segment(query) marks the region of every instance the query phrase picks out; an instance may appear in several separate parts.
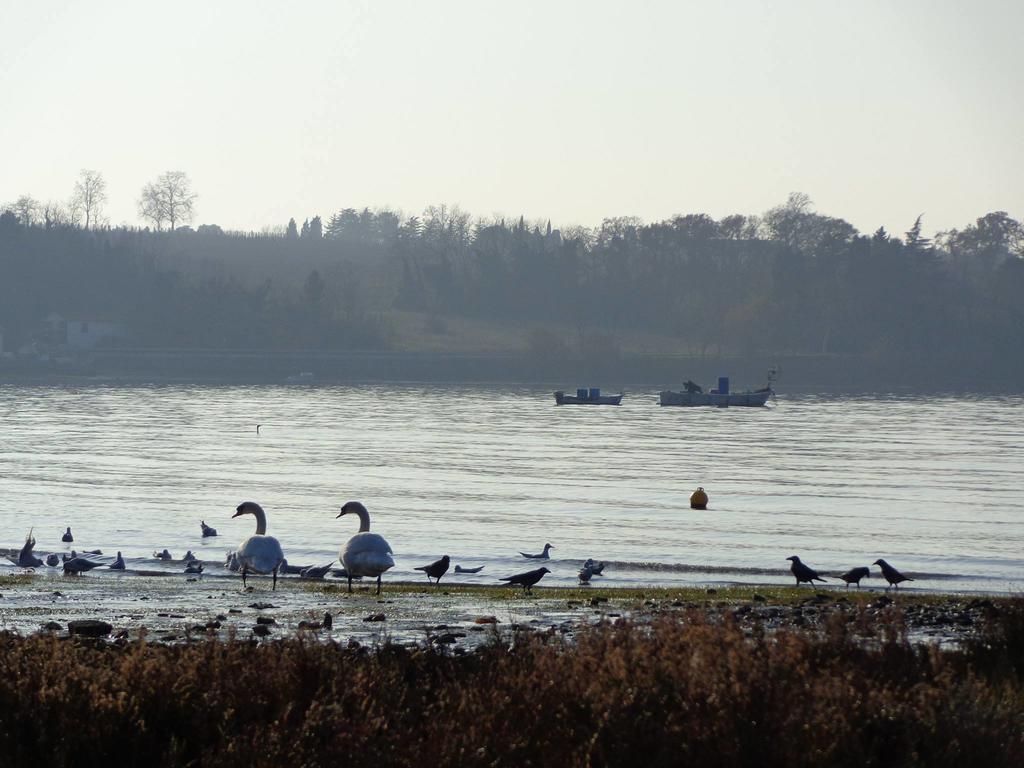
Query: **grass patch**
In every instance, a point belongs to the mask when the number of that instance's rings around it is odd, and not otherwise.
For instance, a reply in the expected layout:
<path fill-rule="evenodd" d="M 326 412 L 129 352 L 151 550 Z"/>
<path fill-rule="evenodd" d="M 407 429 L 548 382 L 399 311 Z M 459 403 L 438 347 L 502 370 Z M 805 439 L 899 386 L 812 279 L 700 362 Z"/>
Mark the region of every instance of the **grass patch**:
<path fill-rule="evenodd" d="M 22 586 L 32 583 L 33 574 L 29 573 L 18 573 L 20 574 L 0 575 L 0 589 Z"/>
<path fill-rule="evenodd" d="M 877 600 L 884 594 L 892 599 L 906 603 L 936 605 L 964 599 L 962 595 L 943 593 L 884 593 L 880 591 L 831 589 L 815 589 L 778 586 L 735 586 L 712 588 L 701 586 L 673 587 L 534 587 L 532 594 L 524 597 L 522 589 L 498 585 L 463 585 L 455 584 L 436 587 L 414 582 L 393 582 L 383 584 L 382 596 L 437 595 L 499 600 L 527 599 L 544 600 L 588 601 L 594 598 L 622 604 L 648 600 L 691 603 L 718 602 L 744 604 L 762 597 L 767 605 L 795 605 L 822 593 L 835 600 L 845 598 L 855 604 L 865 604 Z M 347 594 L 347 586 L 344 582 L 310 581 L 293 582 L 298 589 L 330 595 Z M 375 586 L 353 586 L 353 596 L 375 596 Z M 1011 599 L 992 597 L 997 602 Z"/>

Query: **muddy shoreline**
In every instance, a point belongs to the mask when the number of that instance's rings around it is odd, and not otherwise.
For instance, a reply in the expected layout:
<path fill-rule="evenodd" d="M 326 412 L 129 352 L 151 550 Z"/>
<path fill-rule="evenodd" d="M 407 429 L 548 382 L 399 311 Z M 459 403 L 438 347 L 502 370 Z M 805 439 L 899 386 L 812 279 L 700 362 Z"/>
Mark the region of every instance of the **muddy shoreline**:
<path fill-rule="evenodd" d="M 111 639 L 174 643 L 212 637 L 225 640 L 261 637 L 270 640 L 310 632 L 325 640 L 372 645 L 388 643 L 416 646 L 442 643 L 462 653 L 498 635 L 529 630 L 571 636 L 587 624 L 628 620 L 642 624 L 667 615 L 685 621 L 696 612 L 715 621 L 734 622 L 750 631 L 788 628 L 825 633 L 831 621 L 849 624 L 867 640 L 903 626 L 911 642 L 955 645 L 974 634 L 1011 599 L 1004 597 L 898 591 L 793 588 L 771 585 L 671 588 L 535 588 L 531 595 L 503 587 L 461 586 L 430 587 L 413 582 L 387 584 L 379 598 L 369 586 L 358 585 L 350 595 L 341 582 L 283 579 L 275 592 L 260 580 L 243 592 L 236 579 L 217 577 L 169 578 L 165 576 L 93 574 L 77 578 L 44 573 L 26 573 L 0 577 L 0 628 L 23 635 L 45 632 L 67 635 L 70 622 L 95 620 L 109 624 Z M 330 628 L 322 627 L 327 614 Z"/>

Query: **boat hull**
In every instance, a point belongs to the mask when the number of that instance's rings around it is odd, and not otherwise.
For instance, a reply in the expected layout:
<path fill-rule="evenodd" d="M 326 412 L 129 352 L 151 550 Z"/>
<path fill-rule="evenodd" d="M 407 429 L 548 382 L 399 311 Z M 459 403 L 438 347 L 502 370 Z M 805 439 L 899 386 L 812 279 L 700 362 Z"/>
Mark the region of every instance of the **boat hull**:
<path fill-rule="evenodd" d="M 743 392 L 723 394 L 713 393 L 701 393 L 669 391 L 661 391 L 660 396 L 660 406 L 679 406 L 688 407 L 703 406 L 726 407 L 758 407 L 765 406 L 768 399 L 773 392 L 769 389 L 750 392 Z"/>
<path fill-rule="evenodd" d="M 624 394 L 612 395 L 602 395 L 592 398 L 581 398 L 571 395 L 567 395 L 561 392 L 554 392 L 556 405 L 576 404 L 585 405 L 620 405 Z"/>

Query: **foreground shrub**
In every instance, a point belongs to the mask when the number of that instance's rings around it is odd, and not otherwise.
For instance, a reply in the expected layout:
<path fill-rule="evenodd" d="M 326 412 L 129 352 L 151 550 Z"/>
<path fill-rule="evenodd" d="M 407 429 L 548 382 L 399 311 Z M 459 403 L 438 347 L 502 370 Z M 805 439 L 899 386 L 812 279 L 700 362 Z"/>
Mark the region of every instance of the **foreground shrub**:
<path fill-rule="evenodd" d="M 0 636 L 0 754 L 5 765 L 63 765 L 106 754 L 126 765 L 304 766 L 366 764 L 410 766 L 445 765 L 710 765 L 783 766 L 952 765 L 1018 766 L 1024 764 L 1024 687 L 1020 666 L 995 658 L 1015 651 L 989 643 L 956 652 L 910 646 L 897 632 L 870 649 L 852 641 L 838 624 L 823 637 L 790 631 L 751 638 L 733 624 L 713 625 L 696 613 L 683 620 L 666 618 L 645 629 L 623 624 L 583 630 L 571 644 L 552 634 L 518 635 L 511 644 L 498 642 L 461 658 L 438 651 L 386 647 L 374 653 L 301 639 L 261 644 L 212 641 L 182 646 L 90 643 L 44 637 Z"/>

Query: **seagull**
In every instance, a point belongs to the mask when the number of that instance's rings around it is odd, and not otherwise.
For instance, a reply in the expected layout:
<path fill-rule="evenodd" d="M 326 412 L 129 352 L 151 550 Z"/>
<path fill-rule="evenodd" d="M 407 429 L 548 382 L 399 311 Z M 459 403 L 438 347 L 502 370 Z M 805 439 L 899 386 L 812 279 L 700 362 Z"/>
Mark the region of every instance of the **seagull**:
<path fill-rule="evenodd" d="M 188 550 L 182 561 L 185 563 L 189 563 L 193 561 L 198 559 L 192 552 L 191 550 Z"/>
<path fill-rule="evenodd" d="M 891 587 L 898 589 L 898 584 L 904 581 L 913 581 L 914 579 L 904 575 L 884 560 L 880 558 L 872 564 L 879 566 L 884 577 Z"/>
<path fill-rule="evenodd" d="M 855 567 L 840 576 L 848 588 L 850 583 L 856 583 L 859 589 L 861 579 L 868 577 L 870 572 L 868 567 Z"/>
<path fill-rule="evenodd" d="M 51 553 L 46 557 L 45 561 L 48 566 L 52 567 L 56 567 L 61 561 L 59 555 L 55 553 Z"/>
<path fill-rule="evenodd" d="M 225 568 L 230 571 L 237 572 L 241 567 L 238 560 L 236 552 L 232 551 L 226 552 L 225 561 Z"/>
<path fill-rule="evenodd" d="M 800 558 L 794 555 L 785 559 L 792 561 L 791 571 L 796 579 L 796 585 L 798 586 L 803 582 L 812 583 L 816 580 L 824 582 L 826 580 L 819 576 L 817 572 L 801 562 Z"/>
<path fill-rule="evenodd" d="M 184 573 L 189 574 L 202 574 L 203 570 L 203 563 L 197 560 L 193 560 L 186 563 L 184 570 Z"/>
<path fill-rule="evenodd" d="M 589 584 L 592 576 L 596 573 L 594 570 L 592 565 L 584 564 L 578 573 L 578 579 L 581 584 Z"/>
<path fill-rule="evenodd" d="M 334 561 L 324 566 L 310 566 L 300 570 L 299 575 L 303 578 L 323 579 L 330 570 Z"/>
<path fill-rule="evenodd" d="M 117 551 L 117 556 L 115 562 L 109 565 L 108 568 L 114 570 L 125 570 L 126 566 L 121 551 Z"/>
<path fill-rule="evenodd" d="M 606 564 L 603 562 L 598 562 L 589 557 L 585 562 L 583 566 L 590 569 L 593 575 L 602 575 Z"/>
<path fill-rule="evenodd" d="M 435 579 L 435 584 L 439 584 L 440 578 L 449 570 L 450 558 L 448 555 L 444 555 L 442 558 L 428 565 L 416 567 L 413 569 L 424 571 L 428 578 L 428 583 L 431 578 Z"/>
<path fill-rule="evenodd" d="M 172 559 L 172 556 L 166 548 L 161 552 L 154 552 L 153 555 L 154 558 L 164 561 L 168 561 Z"/>
<path fill-rule="evenodd" d="M 241 567 L 244 589 L 248 572 L 261 573 L 273 573 L 273 590 L 275 590 L 279 567 L 284 559 L 283 551 L 279 541 L 274 537 L 266 535 L 266 514 L 259 504 L 249 501 L 238 505 L 233 518 L 246 514 L 252 514 L 256 519 L 256 532 L 241 543 L 235 553 Z"/>
<path fill-rule="evenodd" d="M 338 518 L 350 513 L 357 515 L 360 521 L 359 532 L 352 536 L 339 551 L 339 557 L 345 570 L 348 581 L 348 591 L 351 592 L 351 583 L 353 576 L 377 577 L 377 595 L 381 592 L 381 575 L 394 566 L 393 552 L 387 541 L 377 533 L 370 533 L 370 518 L 366 507 L 359 501 L 349 501 L 342 506 Z"/>
<path fill-rule="evenodd" d="M 62 536 L 62 542 L 66 543 L 70 543 L 74 541 L 70 526 L 68 526 L 66 532 Z"/>
<path fill-rule="evenodd" d="M 459 565 L 456 565 L 454 571 L 457 574 L 461 573 L 474 574 L 481 572 L 485 566 L 480 566 L 473 568 L 465 568 Z"/>
<path fill-rule="evenodd" d="M 32 528 L 26 538 L 25 543 L 20 551 L 16 561 L 9 557 L 18 566 L 24 568 L 31 568 L 43 565 L 43 560 L 35 556 L 33 551 L 36 541 L 33 535 Z"/>
<path fill-rule="evenodd" d="M 213 537 L 218 535 L 216 529 L 206 524 L 205 521 L 201 521 L 201 525 L 202 535 L 203 538 L 209 537 Z"/>
<path fill-rule="evenodd" d="M 550 543 L 546 543 L 543 548 L 543 552 L 536 554 L 529 554 L 522 552 L 519 553 L 524 557 L 531 559 L 549 559 L 549 550 L 554 548 Z"/>
<path fill-rule="evenodd" d="M 524 593 L 532 592 L 532 586 L 536 584 L 546 574 L 551 572 L 546 566 L 541 568 L 507 577 L 502 577 L 498 580 L 509 582 L 509 585 L 521 585 L 524 589 Z"/>
<path fill-rule="evenodd" d="M 82 557 L 74 557 L 64 562 L 63 569 L 65 574 L 79 574 L 97 567 L 102 564 L 95 562 Z"/>

